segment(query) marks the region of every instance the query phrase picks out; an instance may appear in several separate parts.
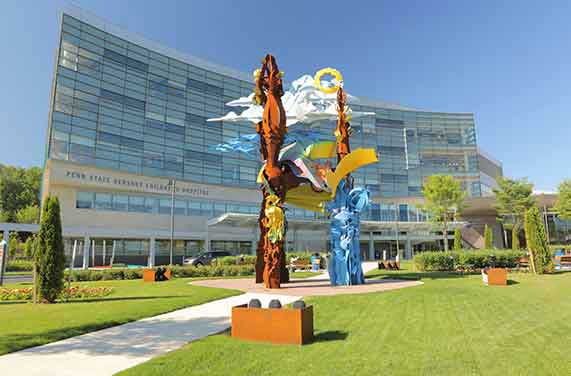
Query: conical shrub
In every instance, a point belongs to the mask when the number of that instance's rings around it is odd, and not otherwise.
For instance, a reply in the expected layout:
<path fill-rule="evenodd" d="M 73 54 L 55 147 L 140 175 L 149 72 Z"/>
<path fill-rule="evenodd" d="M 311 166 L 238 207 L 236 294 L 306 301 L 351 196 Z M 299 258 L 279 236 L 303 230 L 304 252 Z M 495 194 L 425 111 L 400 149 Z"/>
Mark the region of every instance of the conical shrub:
<path fill-rule="evenodd" d="M 39 232 L 37 238 L 35 255 L 35 259 L 37 267 L 36 284 L 38 295 L 40 302 L 53 303 L 57 298 L 61 292 L 64 286 L 64 278 L 65 260 L 59 200 L 55 197 L 48 197 L 45 201 L 43 206 Z"/>

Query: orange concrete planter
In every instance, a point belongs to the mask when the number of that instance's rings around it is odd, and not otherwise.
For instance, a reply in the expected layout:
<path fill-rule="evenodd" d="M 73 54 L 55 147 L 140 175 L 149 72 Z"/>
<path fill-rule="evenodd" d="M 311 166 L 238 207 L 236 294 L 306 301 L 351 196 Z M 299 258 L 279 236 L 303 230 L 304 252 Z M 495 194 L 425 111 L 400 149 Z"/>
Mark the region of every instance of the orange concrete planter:
<path fill-rule="evenodd" d="M 277 344 L 297 344 L 299 345 L 309 343 L 313 338 L 313 307 L 309 306 L 303 309 L 283 308 L 276 309 L 264 308 L 249 308 L 245 304 L 232 308 L 232 318 L 231 333 L 232 337 L 248 340 L 256 341 L 269 342 Z"/>
<path fill-rule="evenodd" d="M 143 281 L 146 282 L 155 282 L 155 272 L 157 272 L 153 269 L 144 269 L 143 272 Z M 172 273 L 170 269 L 166 269 L 168 270 L 165 273 L 165 277 L 169 280 L 173 279 L 172 278 Z"/>
<path fill-rule="evenodd" d="M 482 277 L 484 284 L 489 285 L 507 285 L 507 270 L 502 268 L 491 268 L 487 269 L 482 269 Z"/>

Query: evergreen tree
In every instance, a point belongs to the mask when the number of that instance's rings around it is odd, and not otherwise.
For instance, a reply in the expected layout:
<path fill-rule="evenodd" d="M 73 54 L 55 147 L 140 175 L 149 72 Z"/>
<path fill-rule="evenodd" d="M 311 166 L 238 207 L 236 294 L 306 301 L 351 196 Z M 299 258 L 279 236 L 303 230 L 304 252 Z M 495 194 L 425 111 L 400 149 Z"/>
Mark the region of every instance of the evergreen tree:
<path fill-rule="evenodd" d="M 454 247 L 453 247 L 455 251 L 459 251 L 462 250 L 462 239 L 461 232 L 460 228 L 456 228 L 454 232 Z"/>
<path fill-rule="evenodd" d="M 59 200 L 55 197 L 48 197 L 44 202 L 40 224 L 40 228 L 37 237 L 35 256 L 37 268 L 36 284 L 40 300 L 46 302 L 50 303 L 54 302 L 61 292 L 64 286 L 64 277 L 65 261 Z"/>
<path fill-rule="evenodd" d="M 535 205 L 526 212 L 525 219 L 525 232 L 528 251 L 530 252 L 530 261 L 532 265 L 532 270 L 537 274 L 542 274 L 553 269 L 552 260 L 544 225 L 539 210 Z"/>
<path fill-rule="evenodd" d="M 15 258 L 19 243 L 17 236 L 17 233 L 12 233 L 12 237 L 11 235 L 10 238 L 8 246 L 8 256 L 13 259 Z"/>
<path fill-rule="evenodd" d="M 29 236 L 24 244 L 24 255 L 25 257 L 30 258 L 34 257 L 35 243 L 35 235 L 31 235 L 33 236 Z"/>
<path fill-rule="evenodd" d="M 485 226 L 484 235 L 485 245 L 485 249 L 492 249 L 493 247 L 493 234 L 490 227 L 486 224 Z"/>

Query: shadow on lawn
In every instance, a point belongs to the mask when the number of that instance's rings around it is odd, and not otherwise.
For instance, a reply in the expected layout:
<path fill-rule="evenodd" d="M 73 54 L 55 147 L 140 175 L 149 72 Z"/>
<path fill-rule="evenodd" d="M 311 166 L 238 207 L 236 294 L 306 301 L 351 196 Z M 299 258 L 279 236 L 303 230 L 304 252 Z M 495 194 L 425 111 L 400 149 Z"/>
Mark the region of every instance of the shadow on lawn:
<path fill-rule="evenodd" d="M 381 271 L 377 274 L 373 274 L 365 277 L 367 279 L 395 279 L 410 280 L 433 279 L 457 279 L 466 277 L 472 275 L 477 275 L 480 273 L 468 273 L 446 272 L 441 272 L 437 271 L 433 272 L 414 272 L 392 271 L 394 272 L 386 271 Z"/>
<path fill-rule="evenodd" d="M 344 340 L 348 337 L 348 333 L 344 331 L 334 330 L 330 331 L 328 331 L 320 332 L 314 336 L 314 342 L 319 342 L 340 341 Z"/>
<path fill-rule="evenodd" d="M 182 295 L 178 296 L 174 295 L 172 296 L 153 296 L 131 297 L 110 297 L 108 298 L 104 297 L 96 298 L 78 299 L 74 299 L 67 301 L 60 300 L 53 304 L 67 304 L 90 303 L 97 302 L 120 301 L 134 301 L 141 300 L 141 301 L 157 299 L 163 299 L 186 298 Z M 17 304 L 33 304 L 32 300 L 17 300 L 15 301 L 0 301 L 0 306 L 4 305 Z"/>
<path fill-rule="evenodd" d="M 142 300 L 161 299 L 184 298 L 188 296 L 181 295 L 177 296 L 177 295 L 170 296 L 164 295 L 162 296 L 151 296 L 129 297 L 102 297 L 98 298 L 76 299 L 67 301 L 61 301 L 57 303 L 61 303 L 74 304 L 79 303 L 101 302 L 112 301 L 125 301 Z"/>

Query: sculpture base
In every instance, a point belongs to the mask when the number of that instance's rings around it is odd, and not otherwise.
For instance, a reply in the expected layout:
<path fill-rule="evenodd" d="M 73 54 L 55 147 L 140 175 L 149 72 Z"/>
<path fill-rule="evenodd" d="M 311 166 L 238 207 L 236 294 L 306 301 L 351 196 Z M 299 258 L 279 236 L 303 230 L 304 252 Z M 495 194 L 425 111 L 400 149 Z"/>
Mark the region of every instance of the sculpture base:
<path fill-rule="evenodd" d="M 482 275 L 483 283 L 487 285 L 507 285 L 507 270 L 502 268 L 491 268 L 487 269 L 482 269 Z"/>
<path fill-rule="evenodd" d="M 248 340 L 267 342 L 278 344 L 297 344 L 299 345 L 309 343 L 313 338 L 313 307 L 309 306 L 302 309 L 278 308 L 274 309 L 266 308 L 249 308 L 245 304 L 232 308 L 231 329 L 231 333 L 232 337 Z"/>

